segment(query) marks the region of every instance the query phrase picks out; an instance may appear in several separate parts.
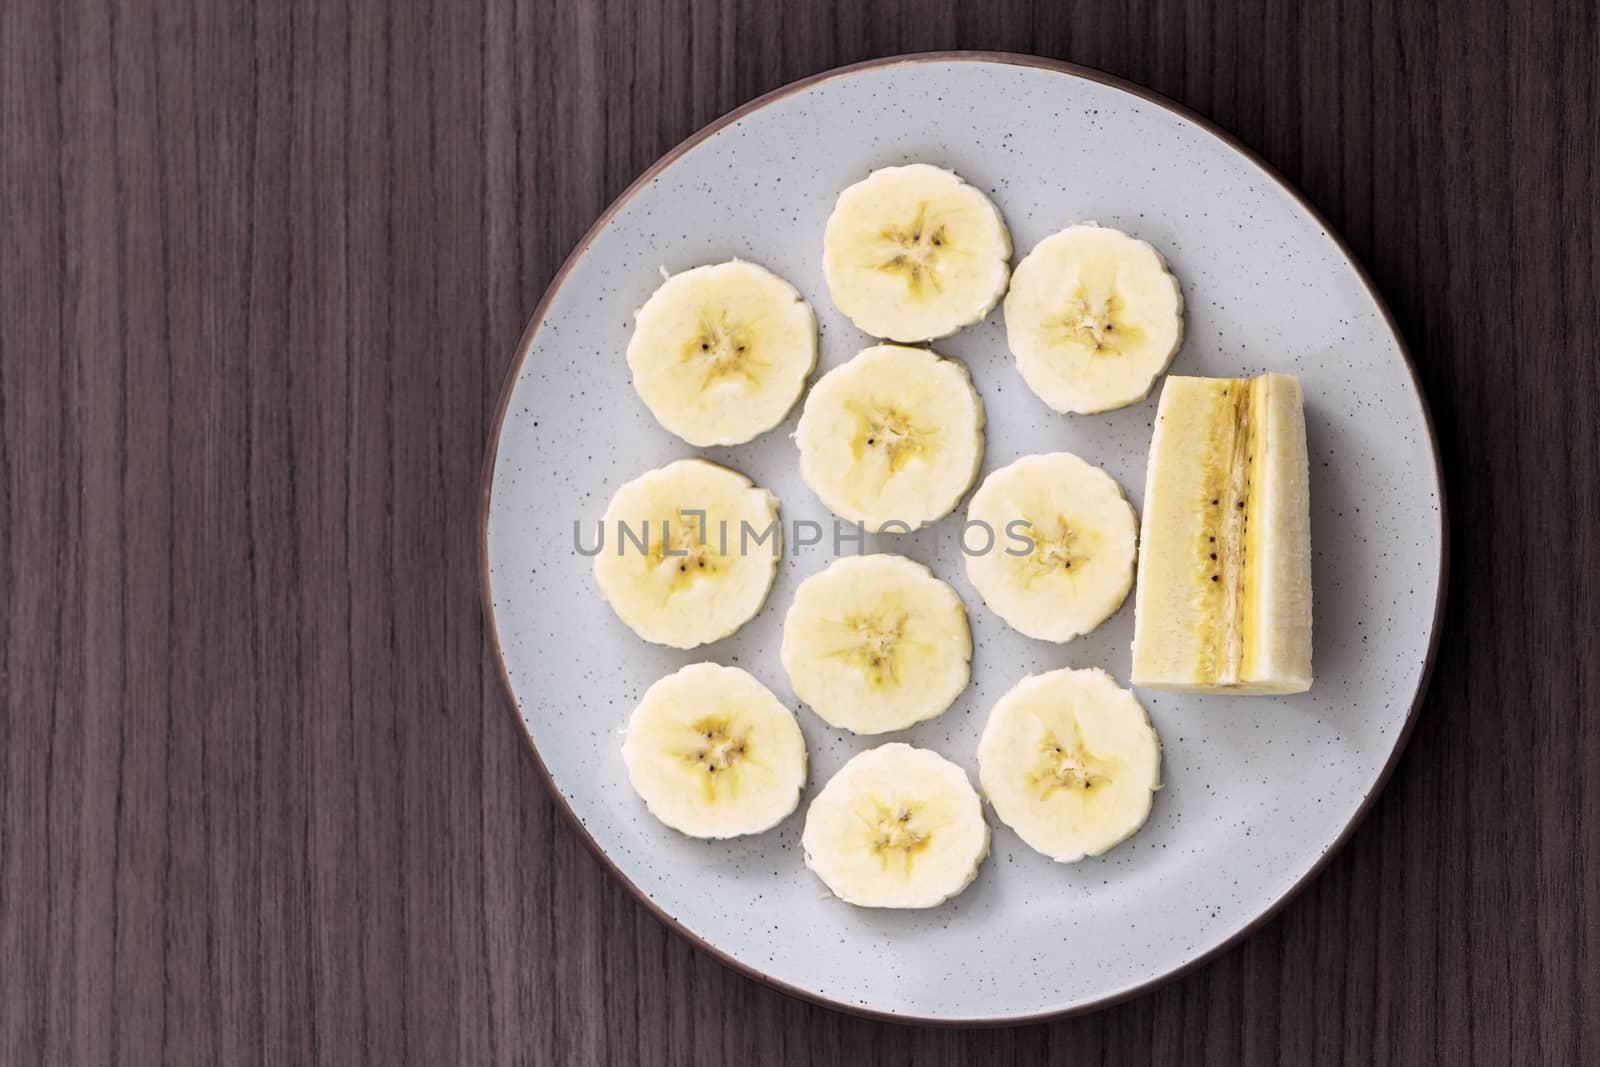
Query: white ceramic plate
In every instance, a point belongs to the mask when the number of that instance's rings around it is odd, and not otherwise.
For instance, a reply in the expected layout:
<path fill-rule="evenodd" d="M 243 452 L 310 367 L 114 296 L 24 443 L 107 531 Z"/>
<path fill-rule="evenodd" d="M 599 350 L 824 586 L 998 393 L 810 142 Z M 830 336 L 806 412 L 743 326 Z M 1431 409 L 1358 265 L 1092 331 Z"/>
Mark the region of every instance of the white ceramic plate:
<path fill-rule="evenodd" d="M 1262 920 L 1304 883 L 1358 820 L 1398 757 L 1428 672 L 1441 595 L 1445 540 L 1436 453 L 1425 407 L 1401 341 L 1365 275 L 1306 203 L 1238 145 L 1172 105 L 1098 74 L 1019 57 L 948 53 L 869 64 L 820 76 L 768 95 L 689 139 L 631 187 L 584 238 L 534 314 L 501 402 L 499 432 L 485 475 L 484 596 L 509 690 L 552 786 L 605 859 L 648 905 L 720 957 L 771 984 L 848 1010 L 949 1022 L 1006 1022 L 1084 1009 L 1147 987 L 1216 952 Z M 1316 686 L 1294 698 L 1207 698 L 1141 691 L 1164 744 L 1164 787 L 1144 830 L 1103 857 L 1061 867 L 1033 852 L 996 820 L 992 855 L 965 894 L 932 911 L 887 914 L 834 901 L 803 864 L 798 842 L 805 803 L 849 756 L 882 742 L 833 730 L 801 708 L 813 773 L 800 811 L 768 835 L 716 844 L 686 839 L 658 824 L 628 788 L 618 732 L 648 684 L 687 663 L 707 659 L 744 666 L 799 710 L 778 660 L 781 621 L 797 582 L 834 558 L 831 543 L 787 554 L 765 609 L 732 638 L 686 653 L 644 644 L 610 613 L 573 538 L 575 519 L 591 530 L 618 484 L 671 459 L 700 454 L 740 470 L 781 496 L 784 519 L 832 520 L 798 478 L 791 420 L 746 446 L 695 451 L 658 427 L 631 388 L 624 356 L 633 314 L 668 271 L 743 256 L 795 282 L 818 312 L 822 373 L 871 343 L 833 308 L 819 269 L 824 224 L 838 191 L 878 167 L 914 161 L 947 165 L 992 196 L 1006 217 L 1019 255 L 1072 221 L 1096 220 L 1145 238 L 1166 254 L 1186 293 L 1187 333 L 1173 373 L 1240 377 L 1274 369 L 1299 375 L 1306 397 L 1313 500 Z M 935 749 L 975 773 L 975 743 L 991 703 L 1027 672 L 1097 665 L 1127 680 L 1133 600 L 1095 632 L 1062 647 L 1021 637 L 988 611 L 965 579 L 956 542 L 960 512 L 941 525 L 880 543 L 927 563 L 968 602 L 976 648 L 972 685 L 944 716 L 892 737 Z M 934 347 L 968 364 L 989 414 L 985 473 L 1028 453 L 1067 449 L 1106 467 L 1140 508 L 1154 400 L 1099 416 L 1057 416 L 1026 389 L 1012 364 L 998 312 Z"/>

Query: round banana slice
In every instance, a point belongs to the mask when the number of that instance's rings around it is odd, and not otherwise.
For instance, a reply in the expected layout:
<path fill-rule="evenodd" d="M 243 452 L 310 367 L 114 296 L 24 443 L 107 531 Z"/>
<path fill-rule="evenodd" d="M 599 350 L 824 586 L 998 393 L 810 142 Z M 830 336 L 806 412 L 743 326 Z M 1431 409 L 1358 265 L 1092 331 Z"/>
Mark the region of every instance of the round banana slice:
<path fill-rule="evenodd" d="M 1006 291 L 1012 245 L 1004 221 L 992 200 L 951 172 L 925 163 L 880 169 L 841 193 L 825 228 L 824 273 L 835 304 L 868 335 L 906 342 L 938 339 L 985 318 Z"/>
<path fill-rule="evenodd" d="M 995 704 L 978 745 L 979 782 L 998 816 L 1032 848 L 1061 863 L 1101 854 L 1136 833 L 1150 814 L 1153 791 L 1160 788 L 1160 743 L 1144 709 L 1133 694 L 1100 669 L 1062 669 L 1024 678 Z"/>
<path fill-rule="evenodd" d="M 1109 475 L 1072 454 L 1064 452 L 1024 457 L 989 474 L 971 499 L 964 541 L 978 547 L 989 539 L 970 531 L 982 523 L 993 535 L 987 551 L 966 554 L 967 576 L 989 607 L 1020 633 L 1039 639 L 1063 643 L 1096 627 L 1120 607 L 1132 585 L 1136 552 L 1136 518 L 1120 487 Z"/>
<path fill-rule="evenodd" d="M 698 459 L 676 461 L 620 486 L 604 513 L 594 570 L 603 595 L 620 619 L 646 640 L 684 650 L 731 635 L 762 607 L 774 578 L 781 547 L 777 497 L 735 471 Z"/>
<path fill-rule="evenodd" d="M 855 756 L 829 780 L 808 808 L 802 839 L 805 861 L 837 898 L 861 907 L 931 908 L 960 893 L 972 882 L 989 848 L 989 829 L 978 797 L 962 768 L 931 751 L 893 742 Z"/>
<path fill-rule="evenodd" d="M 887 523 L 900 523 L 912 529 L 950 513 L 976 477 L 983 453 L 984 408 L 965 367 L 925 349 L 886 345 L 869 347 L 823 376 L 810 390 L 796 431 L 801 477 L 831 511 L 876 533 Z"/>
<path fill-rule="evenodd" d="M 1095 413 L 1123 407 L 1143 399 L 1177 353 L 1183 333 L 1183 292 L 1159 253 L 1147 243 L 1116 230 L 1088 223 L 1072 226 L 1044 239 L 1017 265 L 1004 306 L 1008 345 L 1029 388 L 1057 412 Z"/>
<path fill-rule="evenodd" d="M 735 260 L 685 271 L 666 279 L 640 310 L 626 356 L 637 392 L 662 426 L 690 444 L 701 447 L 744 443 L 779 424 L 798 398 L 817 359 L 817 332 L 814 312 L 790 283 L 756 264 Z"/>
<path fill-rule="evenodd" d="M 704 662 L 687 666 L 651 685 L 630 718 L 622 750 L 631 785 L 659 821 L 693 838 L 725 838 L 767 831 L 796 809 L 806 776 L 807 756 L 803 737 L 793 712 L 745 670 Z"/>
<path fill-rule="evenodd" d="M 799 585 L 784 624 L 780 657 L 795 694 L 830 725 L 864 735 L 903 729 L 944 712 L 968 684 L 972 646 L 966 611 L 957 593 L 922 564 L 895 554 L 843 557 Z"/>

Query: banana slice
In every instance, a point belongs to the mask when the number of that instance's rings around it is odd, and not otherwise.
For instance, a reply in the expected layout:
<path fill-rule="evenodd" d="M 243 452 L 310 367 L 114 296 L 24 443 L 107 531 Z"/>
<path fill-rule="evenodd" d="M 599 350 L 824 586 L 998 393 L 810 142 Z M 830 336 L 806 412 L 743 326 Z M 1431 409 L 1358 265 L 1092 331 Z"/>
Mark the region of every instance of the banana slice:
<path fill-rule="evenodd" d="M 924 349 L 886 345 L 871 347 L 824 375 L 809 392 L 796 432 L 802 478 L 832 512 L 875 533 L 892 521 L 914 528 L 950 513 L 975 479 L 982 458 L 984 409 L 965 366 Z"/>
<path fill-rule="evenodd" d="M 957 593 L 921 564 L 901 556 L 884 554 L 841 558 L 800 584 L 785 620 L 780 657 L 795 694 L 831 726 L 867 735 L 902 729 L 943 713 L 963 690 L 969 681 L 972 646 L 966 611 Z"/>
<path fill-rule="evenodd" d="M 1072 226 L 1044 239 L 1017 266 L 1004 307 L 1008 344 L 1028 387 L 1057 412 L 1095 413 L 1122 407 L 1143 399 L 1177 352 L 1183 333 L 1183 292 L 1154 247 L 1116 230 L 1088 223 Z"/>
<path fill-rule="evenodd" d="M 1145 710 L 1132 693 L 1099 669 L 1062 669 L 1024 678 L 995 704 L 978 745 L 980 784 L 998 816 L 1034 849 L 1061 863 L 1101 854 L 1131 836 L 1145 823 L 1151 809 L 1153 791 L 1160 787 L 1160 745 Z"/>
<path fill-rule="evenodd" d="M 1119 485 L 1108 474 L 1067 452 L 1024 457 L 988 475 L 969 503 L 966 542 L 976 548 L 986 540 L 972 524 L 983 523 L 994 536 L 990 550 L 966 554 L 967 575 L 988 606 L 1019 632 L 1042 640 L 1065 642 L 1096 627 L 1120 607 L 1133 583 L 1137 520 Z"/>
<path fill-rule="evenodd" d="M 767 831 L 796 809 L 806 776 L 807 756 L 803 737 L 793 712 L 745 670 L 704 662 L 685 667 L 651 685 L 630 718 L 622 750 L 631 785 L 659 821 L 693 838 L 725 838 Z"/>
<path fill-rule="evenodd" d="M 1302 692 L 1312 685 L 1312 603 L 1308 460 L 1300 383 L 1288 375 L 1269 374 L 1253 379 L 1169 378 L 1160 398 L 1148 466 L 1132 662 L 1133 684 L 1156 688 L 1249 695 Z"/>
<path fill-rule="evenodd" d="M 823 788 L 808 808 L 802 839 L 805 861 L 837 898 L 861 907 L 931 908 L 960 893 L 972 882 L 989 848 L 989 831 L 978 797 L 962 768 L 931 751 L 893 742 L 854 756 Z"/>
<path fill-rule="evenodd" d="M 690 444 L 700 447 L 744 443 L 781 422 L 798 398 L 817 359 L 817 332 L 814 312 L 790 283 L 756 264 L 737 260 L 688 270 L 666 279 L 639 311 L 626 356 L 637 392 L 662 426 Z"/>
<path fill-rule="evenodd" d="M 938 339 L 985 318 L 1006 291 L 1012 245 L 1004 222 L 993 201 L 952 172 L 925 163 L 880 169 L 842 192 L 825 228 L 824 273 L 835 304 L 868 335 L 906 342 Z"/>
<path fill-rule="evenodd" d="M 612 498 L 602 521 L 601 546 L 593 565 L 603 595 L 621 620 L 645 640 L 685 650 L 732 634 L 760 609 L 773 581 L 781 548 L 777 497 L 735 471 L 698 459 L 676 461 L 623 484 Z"/>

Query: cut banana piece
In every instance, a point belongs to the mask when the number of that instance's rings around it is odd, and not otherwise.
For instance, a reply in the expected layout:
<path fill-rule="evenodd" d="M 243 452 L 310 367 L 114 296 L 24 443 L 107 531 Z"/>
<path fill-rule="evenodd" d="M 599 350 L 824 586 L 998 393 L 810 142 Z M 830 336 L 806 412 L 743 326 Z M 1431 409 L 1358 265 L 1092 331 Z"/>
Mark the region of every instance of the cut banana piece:
<path fill-rule="evenodd" d="M 736 261 L 694 268 L 667 278 L 640 310 L 626 355 L 636 390 L 661 425 L 690 444 L 700 447 L 744 443 L 781 422 L 798 398 L 817 359 L 817 332 L 814 312 L 790 283 L 756 264 Z"/>
<path fill-rule="evenodd" d="M 1025 678 L 1000 699 L 992 711 L 978 745 L 979 778 L 984 791 L 999 818 L 1034 849 L 1061 863 L 1101 854 L 1131 836 L 1144 824 L 1151 810 L 1153 792 L 1160 787 L 1160 745 L 1144 708 L 1130 691 L 1120 687 L 1100 669 L 1063 669 Z"/>
<path fill-rule="evenodd" d="M 725 838 L 767 831 L 796 809 L 806 776 L 807 760 L 804 740 L 794 714 L 754 677 L 740 669 L 707 662 L 690 665 L 652 684 L 631 716 L 622 750 L 631 785 L 659 821 L 693 838 Z"/>
<path fill-rule="evenodd" d="M 777 497 L 741 474 L 702 460 L 679 460 L 632 480 L 616 490 L 602 520 L 601 547 L 593 563 L 602 593 L 619 618 L 645 640 L 685 650 L 732 634 L 761 608 L 773 581 L 781 548 Z"/>
<path fill-rule="evenodd" d="M 977 548 L 987 538 L 971 531 L 981 522 L 992 532 L 993 542 L 988 551 L 966 554 L 967 575 L 990 609 L 1026 636 L 1063 643 L 1096 627 L 1120 607 L 1132 585 L 1136 552 L 1136 519 L 1133 509 L 1112 477 L 1068 452 L 1026 456 L 988 475 L 969 503 L 966 542 Z"/>
<path fill-rule="evenodd" d="M 1004 307 L 1008 344 L 1028 387 L 1057 412 L 1095 413 L 1122 407 L 1143 399 L 1177 352 L 1184 331 L 1182 290 L 1153 246 L 1113 229 L 1089 223 L 1072 226 L 1044 239 L 1017 266 Z"/>
<path fill-rule="evenodd" d="M 1301 389 L 1295 377 L 1269 374 L 1253 379 L 1169 378 L 1160 398 L 1148 465 L 1132 657 L 1133 684 L 1155 688 L 1248 695 L 1302 692 L 1312 686 L 1312 602 L 1308 464 Z"/>
<path fill-rule="evenodd" d="M 884 554 L 841 558 L 800 584 L 785 620 L 780 657 L 795 694 L 831 726 L 867 735 L 902 729 L 943 713 L 963 690 L 969 681 L 972 646 L 966 611 L 956 592 L 923 565 L 902 556 Z"/>
<path fill-rule="evenodd" d="M 989 830 L 977 795 L 962 768 L 931 751 L 893 742 L 854 756 L 823 788 L 808 808 L 802 839 L 805 861 L 837 898 L 861 907 L 931 908 L 960 893 L 972 882 L 989 848 Z"/>
<path fill-rule="evenodd" d="M 801 477 L 832 512 L 875 533 L 892 521 L 914 528 L 950 513 L 973 482 L 982 459 L 984 408 L 965 367 L 925 349 L 885 345 L 868 348 L 822 377 L 809 393 L 796 431 Z"/>
<path fill-rule="evenodd" d="M 835 304 L 862 330 L 871 336 L 906 342 L 938 339 L 985 318 L 1006 291 L 1012 247 L 1001 213 L 989 198 L 952 172 L 925 163 L 879 169 L 842 192 L 827 223 L 824 242 L 824 274 Z"/>

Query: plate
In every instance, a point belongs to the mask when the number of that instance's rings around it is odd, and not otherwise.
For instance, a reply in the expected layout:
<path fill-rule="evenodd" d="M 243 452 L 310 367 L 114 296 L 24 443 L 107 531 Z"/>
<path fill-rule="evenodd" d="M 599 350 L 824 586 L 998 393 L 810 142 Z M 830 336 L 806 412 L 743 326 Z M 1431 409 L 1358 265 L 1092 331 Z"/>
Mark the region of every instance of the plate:
<path fill-rule="evenodd" d="M 483 495 L 483 595 L 506 689 L 553 789 L 599 854 L 646 905 L 722 960 L 785 991 L 867 1014 L 952 1023 L 1005 1023 L 1082 1010 L 1138 992 L 1220 951 L 1282 905 L 1345 839 L 1387 777 L 1407 736 L 1431 663 L 1443 587 L 1445 532 L 1437 453 L 1424 401 L 1400 336 L 1366 275 L 1311 207 L 1236 142 L 1171 103 L 1098 73 L 1025 57 L 958 53 L 906 57 L 837 70 L 783 88 L 725 117 L 669 153 L 610 206 L 560 271 L 531 320 L 501 398 Z M 1126 230 L 1163 250 L 1186 293 L 1187 333 L 1172 372 L 1216 377 L 1291 372 L 1304 384 L 1312 482 L 1316 685 L 1296 698 L 1224 698 L 1140 691 L 1164 744 L 1164 787 L 1142 832 L 1101 858 L 1056 866 L 994 820 L 993 851 L 973 886 L 947 905 L 921 913 L 859 910 L 829 897 L 801 859 L 803 807 L 844 760 L 889 738 L 935 749 L 976 775 L 975 744 L 991 704 L 1026 673 L 1098 665 L 1127 682 L 1133 599 L 1095 632 L 1062 646 L 1022 638 L 989 612 L 965 578 L 957 542 L 962 512 L 913 535 L 867 539 L 927 563 L 967 601 L 976 649 L 971 686 L 944 716 L 884 739 L 833 731 L 794 698 L 778 660 L 781 621 L 797 583 L 835 558 L 833 541 L 785 552 L 767 607 L 733 637 L 686 653 L 645 644 L 612 615 L 575 543 L 575 523 L 592 528 L 620 483 L 673 459 L 699 454 L 743 472 L 781 496 L 784 522 L 833 520 L 798 477 L 794 419 L 742 447 L 694 450 L 658 427 L 632 389 L 624 357 L 633 314 L 668 272 L 741 256 L 792 280 L 818 312 L 822 373 L 870 343 L 831 304 L 820 270 L 823 227 L 838 191 L 878 167 L 915 161 L 949 166 L 991 196 L 1005 215 L 1019 256 L 1063 225 L 1089 219 Z M 798 711 L 812 761 L 802 809 L 765 836 L 717 843 L 685 839 L 655 821 L 629 787 L 620 755 L 620 730 L 648 684 L 685 664 L 707 659 L 747 668 Z M 933 346 L 968 365 L 989 413 L 984 473 L 1025 454 L 1066 449 L 1105 467 L 1140 508 L 1155 399 L 1097 417 L 1054 415 L 1020 381 L 999 314 Z"/>

